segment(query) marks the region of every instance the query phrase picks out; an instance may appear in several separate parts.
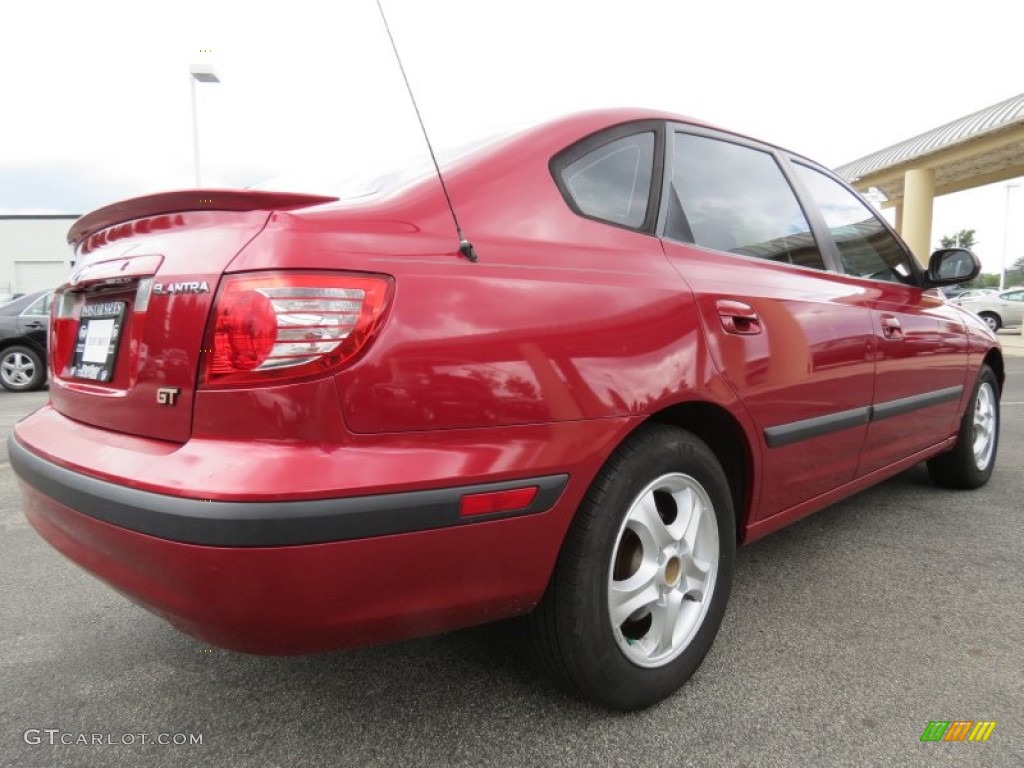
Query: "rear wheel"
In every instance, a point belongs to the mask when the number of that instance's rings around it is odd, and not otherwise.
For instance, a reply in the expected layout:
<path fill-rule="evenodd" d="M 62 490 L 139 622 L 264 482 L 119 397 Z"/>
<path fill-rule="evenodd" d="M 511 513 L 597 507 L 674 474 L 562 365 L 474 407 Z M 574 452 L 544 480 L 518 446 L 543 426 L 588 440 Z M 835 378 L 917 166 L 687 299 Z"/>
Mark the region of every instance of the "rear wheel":
<path fill-rule="evenodd" d="M 39 388 L 45 382 L 46 370 L 40 355 L 31 348 L 22 346 L 14 346 L 6 349 L 0 355 L 0 384 L 6 389 L 12 391 L 26 391 Z"/>
<path fill-rule="evenodd" d="M 998 446 L 1000 421 L 998 380 L 990 367 L 983 364 L 976 382 L 972 397 L 962 419 L 956 445 L 953 450 L 930 459 L 927 463 L 929 473 L 933 481 L 942 486 L 963 489 L 974 489 L 986 484 L 993 470 Z"/>
<path fill-rule="evenodd" d="M 998 331 L 1002 326 L 1001 318 L 997 314 L 990 312 L 984 312 L 979 314 L 979 316 L 990 328 L 994 332 Z"/>
<path fill-rule="evenodd" d="M 671 694 L 693 674 L 709 650 L 721 622 L 730 589 L 735 548 L 735 528 L 732 501 L 724 471 L 709 447 L 689 432 L 663 425 L 646 425 L 619 448 L 599 474 L 572 524 L 546 595 L 530 619 L 535 641 L 543 661 L 570 690 L 613 709 L 644 708 Z"/>

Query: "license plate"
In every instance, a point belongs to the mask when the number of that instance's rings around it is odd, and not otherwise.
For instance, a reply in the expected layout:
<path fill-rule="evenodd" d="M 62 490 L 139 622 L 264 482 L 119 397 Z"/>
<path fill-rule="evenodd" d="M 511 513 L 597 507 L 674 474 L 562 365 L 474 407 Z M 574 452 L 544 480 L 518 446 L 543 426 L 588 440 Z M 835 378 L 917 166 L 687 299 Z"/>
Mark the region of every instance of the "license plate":
<path fill-rule="evenodd" d="M 70 373 L 72 377 L 108 383 L 112 378 L 123 324 L 125 301 L 110 301 L 86 304 L 82 309 L 77 336 L 77 340 Z"/>

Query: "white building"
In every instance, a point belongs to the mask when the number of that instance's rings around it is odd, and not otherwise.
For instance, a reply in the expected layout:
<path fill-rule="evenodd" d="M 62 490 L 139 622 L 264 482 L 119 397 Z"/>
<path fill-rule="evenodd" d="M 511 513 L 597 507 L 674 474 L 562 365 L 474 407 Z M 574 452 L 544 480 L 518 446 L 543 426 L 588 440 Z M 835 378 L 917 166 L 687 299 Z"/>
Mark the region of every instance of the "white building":
<path fill-rule="evenodd" d="M 72 265 L 73 253 L 66 240 L 68 231 L 78 215 L 0 215 L 0 295 L 29 292 L 58 285 L 65 280 Z"/>

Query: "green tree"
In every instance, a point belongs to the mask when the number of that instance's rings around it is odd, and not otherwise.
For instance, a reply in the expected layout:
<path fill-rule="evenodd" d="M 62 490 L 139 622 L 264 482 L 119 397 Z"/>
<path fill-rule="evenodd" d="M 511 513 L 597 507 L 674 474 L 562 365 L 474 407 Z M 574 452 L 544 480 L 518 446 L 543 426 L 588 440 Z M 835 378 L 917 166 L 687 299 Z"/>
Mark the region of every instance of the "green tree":
<path fill-rule="evenodd" d="M 941 248 L 955 248 L 957 247 L 969 249 L 973 248 L 977 243 L 975 239 L 976 229 L 963 229 L 949 236 L 945 236 L 940 239 Z"/>
<path fill-rule="evenodd" d="M 997 288 L 999 284 L 999 277 L 998 273 L 982 273 L 976 278 L 968 283 L 963 284 L 963 288 Z"/>

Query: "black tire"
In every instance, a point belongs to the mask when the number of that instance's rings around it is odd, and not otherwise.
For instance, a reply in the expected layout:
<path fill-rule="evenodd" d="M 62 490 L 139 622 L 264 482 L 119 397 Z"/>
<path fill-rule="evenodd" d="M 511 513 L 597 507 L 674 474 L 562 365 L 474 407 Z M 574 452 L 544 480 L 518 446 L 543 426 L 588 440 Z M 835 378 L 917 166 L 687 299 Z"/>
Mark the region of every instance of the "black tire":
<path fill-rule="evenodd" d="M 997 332 L 1002 326 L 1002 322 L 1000 316 L 993 312 L 983 312 L 978 315 L 990 328 L 993 332 Z"/>
<path fill-rule="evenodd" d="M 38 389 L 45 383 L 47 373 L 45 364 L 40 354 L 30 347 L 24 346 L 12 346 L 3 350 L 0 354 L 0 385 L 10 391 L 26 391 Z"/>
<path fill-rule="evenodd" d="M 709 650 L 721 624 L 731 586 L 736 544 L 733 504 L 726 476 L 719 462 L 708 446 L 689 432 L 665 425 L 649 424 L 641 427 L 617 449 L 593 482 L 569 530 L 545 596 L 527 621 L 540 662 L 572 693 L 613 709 L 632 710 L 650 706 L 676 691 L 694 673 Z M 686 554 L 685 535 L 664 546 L 645 545 L 633 530 L 643 505 L 646 500 L 664 527 L 640 527 L 641 531 L 694 531 L 691 560 Z M 613 627 L 610 600 L 620 599 L 619 615 L 631 609 L 634 601 L 619 598 L 615 584 L 644 583 L 636 592 L 655 589 L 666 603 L 648 601 L 617 627 Z M 676 487 L 677 483 L 681 500 L 697 499 L 686 519 L 678 514 Z M 659 621 L 672 628 L 667 646 L 654 628 Z M 690 578 L 705 564 L 708 568 L 704 583 Z M 656 563 L 647 557 L 650 551 L 658 554 Z M 709 544 L 717 535 L 717 547 Z"/>
<path fill-rule="evenodd" d="M 989 479 L 995 465 L 1001 421 L 999 407 L 1000 390 L 997 377 L 988 365 L 982 365 L 969 402 L 962 418 L 956 444 L 952 450 L 934 457 L 926 462 L 932 481 L 941 486 L 960 489 L 973 489 L 983 486 Z M 990 441 L 985 442 L 985 435 L 990 435 Z"/>

